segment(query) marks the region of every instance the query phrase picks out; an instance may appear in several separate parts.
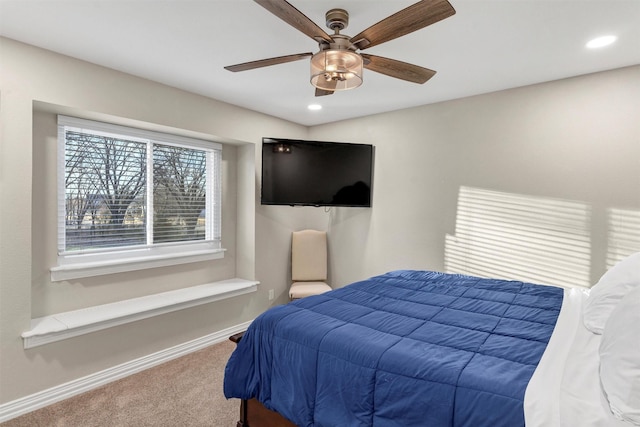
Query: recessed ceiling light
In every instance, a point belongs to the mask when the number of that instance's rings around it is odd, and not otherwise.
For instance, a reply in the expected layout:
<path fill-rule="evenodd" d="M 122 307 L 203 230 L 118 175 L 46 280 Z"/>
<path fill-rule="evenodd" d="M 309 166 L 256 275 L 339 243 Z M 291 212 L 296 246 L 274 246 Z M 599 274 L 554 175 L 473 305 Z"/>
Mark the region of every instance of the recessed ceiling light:
<path fill-rule="evenodd" d="M 591 40 L 586 44 L 586 47 L 591 48 L 598 48 L 610 45 L 616 41 L 617 37 L 613 35 L 608 35 L 606 36 L 598 37 Z"/>
<path fill-rule="evenodd" d="M 323 109 L 322 108 L 322 106 L 318 104 L 310 104 L 309 106 L 308 104 L 308 109 L 314 111 Z"/>

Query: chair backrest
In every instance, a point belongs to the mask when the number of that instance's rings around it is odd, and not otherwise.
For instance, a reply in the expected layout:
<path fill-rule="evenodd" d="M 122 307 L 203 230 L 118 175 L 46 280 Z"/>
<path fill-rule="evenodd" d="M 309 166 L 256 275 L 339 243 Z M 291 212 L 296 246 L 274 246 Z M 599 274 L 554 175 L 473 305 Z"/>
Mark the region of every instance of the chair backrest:
<path fill-rule="evenodd" d="M 327 277 L 327 237 L 325 232 L 314 230 L 304 230 L 292 232 L 292 281 L 326 281 Z"/>

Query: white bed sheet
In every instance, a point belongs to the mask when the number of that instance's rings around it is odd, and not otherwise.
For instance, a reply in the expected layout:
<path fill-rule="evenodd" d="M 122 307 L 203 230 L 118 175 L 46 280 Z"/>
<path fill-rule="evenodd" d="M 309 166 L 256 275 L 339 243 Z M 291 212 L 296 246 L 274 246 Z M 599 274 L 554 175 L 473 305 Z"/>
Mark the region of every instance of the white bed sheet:
<path fill-rule="evenodd" d="M 582 310 L 589 291 L 578 289 L 565 289 L 563 304 L 556 326 L 545 352 L 526 390 L 524 405 L 526 427 L 631 427 L 630 423 L 616 419 L 611 412 L 600 385 L 599 374 L 599 356 L 598 352 L 601 336 L 592 333 L 585 328 L 582 321 Z"/>

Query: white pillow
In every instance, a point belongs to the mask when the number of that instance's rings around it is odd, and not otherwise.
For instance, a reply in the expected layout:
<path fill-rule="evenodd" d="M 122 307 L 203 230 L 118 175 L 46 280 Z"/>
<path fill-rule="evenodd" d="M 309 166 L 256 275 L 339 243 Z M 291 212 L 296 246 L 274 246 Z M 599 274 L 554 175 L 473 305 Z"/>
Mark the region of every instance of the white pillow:
<path fill-rule="evenodd" d="M 604 274 L 595 286 L 591 288 L 590 294 L 586 301 L 583 312 L 583 322 L 586 328 L 592 332 L 598 334 L 602 334 L 606 322 L 612 311 L 621 299 L 631 290 L 640 286 L 640 251 L 622 260 Z"/>
<path fill-rule="evenodd" d="M 600 356 L 600 380 L 613 414 L 618 418 L 636 425 L 640 426 L 640 287 L 638 287 L 624 297 L 611 314 L 605 326 L 599 350 Z"/>

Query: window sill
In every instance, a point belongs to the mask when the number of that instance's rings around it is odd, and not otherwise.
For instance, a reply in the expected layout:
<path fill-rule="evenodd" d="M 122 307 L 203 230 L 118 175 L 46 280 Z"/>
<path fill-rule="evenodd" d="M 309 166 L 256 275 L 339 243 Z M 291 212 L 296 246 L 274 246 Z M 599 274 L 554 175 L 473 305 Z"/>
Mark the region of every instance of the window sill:
<path fill-rule="evenodd" d="M 25 349 L 34 347 L 97 331 L 151 317 L 257 291 L 258 281 L 235 278 L 226 280 L 125 300 L 37 318 L 31 320 L 31 330 L 22 333 L 23 343 Z"/>
<path fill-rule="evenodd" d="M 131 256 L 125 259 L 108 260 L 104 260 L 89 262 L 76 262 L 72 264 L 62 265 L 50 268 L 51 280 L 54 282 L 109 274 L 133 271 L 151 268 L 177 265 L 187 263 L 220 259 L 224 257 L 225 249 L 207 249 L 178 253 L 165 253 L 152 256 Z"/>

